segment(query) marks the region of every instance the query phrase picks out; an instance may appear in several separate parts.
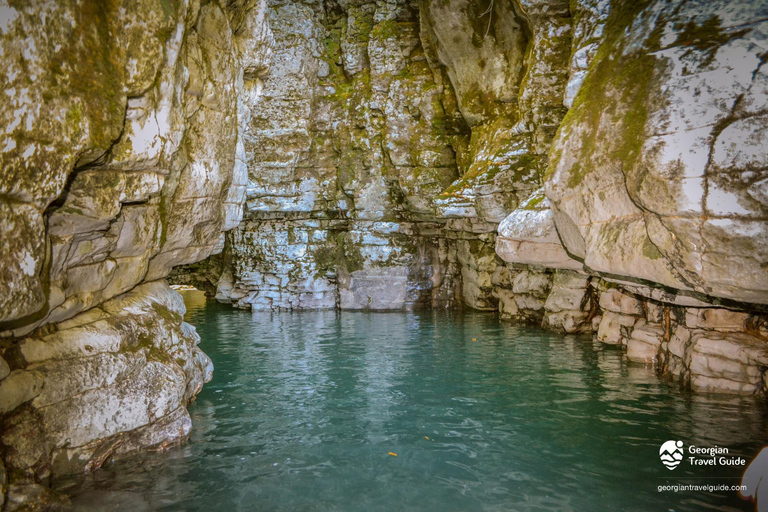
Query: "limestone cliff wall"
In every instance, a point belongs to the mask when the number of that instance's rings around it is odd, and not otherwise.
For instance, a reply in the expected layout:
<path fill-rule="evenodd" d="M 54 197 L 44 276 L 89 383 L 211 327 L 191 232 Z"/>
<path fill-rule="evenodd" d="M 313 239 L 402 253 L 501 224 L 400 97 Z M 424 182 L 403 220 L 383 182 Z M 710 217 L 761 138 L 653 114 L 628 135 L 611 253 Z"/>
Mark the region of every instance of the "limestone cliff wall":
<path fill-rule="evenodd" d="M 223 233 L 240 222 L 247 180 L 242 129 L 261 92 L 261 77 L 268 68 L 272 40 L 264 1 L 108 1 L 77 0 L 69 2 L 0 2 L 0 46 L 2 54 L 0 117 L 0 361 L 0 453 L 11 482 L 11 497 L 27 484 L 44 483 L 53 475 L 97 467 L 112 454 L 183 440 L 191 426 L 185 406 L 211 374 L 211 361 L 195 346 L 199 340 L 193 327 L 183 322 L 184 305 L 164 279 L 174 265 L 193 263 L 223 249 Z"/>
<path fill-rule="evenodd" d="M 501 262 L 494 253 L 496 225 L 530 193 L 540 187 L 549 145 L 566 110 L 562 103 L 568 78 L 567 62 L 571 47 L 568 2 L 498 3 L 489 10 L 477 3 L 413 2 L 304 3 L 271 1 L 270 18 L 275 37 L 273 65 L 264 85 L 263 99 L 254 109 L 244 137 L 249 179 L 244 223 L 228 235 L 228 247 L 212 268 L 192 270 L 217 290 L 217 297 L 248 308 L 299 308 L 392 309 L 451 306 L 463 302 L 477 309 L 496 310 L 498 301 L 492 280 Z M 173 277 L 180 281 L 201 280 L 187 274 Z"/>
<path fill-rule="evenodd" d="M 695 389 L 735 393 L 765 392 L 768 361 L 768 240 L 765 59 L 768 48 L 768 9 L 762 1 L 552 0 L 469 1 L 465 0 L 230 0 L 0 2 L 3 92 L 0 96 L 0 408 L 0 488 L 12 497 L 56 474 L 96 467 L 113 454 L 182 440 L 190 428 L 186 406 L 212 370 L 166 278 L 200 285 L 221 300 L 252 309 L 468 307 L 499 312 L 503 318 L 570 332 L 593 333 L 600 342 L 625 346 L 629 358 L 674 376 Z"/>
<path fill-rule="evenodd" d="M 565 330 L 595 330 L 598 341 L 626 346 L 629 359 L 648 364 L 698 390 L 751 394 L 765 390 L 768 347 L 766 326 L 768 225 L 763 197 L 767 188 L 765 133 L 766 83 L 764 73 L 767 13 L 765 2 L 614 2 L 577 2 L 570 76 L 564 104 L 570 107 L 551 148 L 542 189 L 512 212 L 500 225 L 496 252 L 511 265 L 537 265 L 590 276 L 587 286 L 570 299 L 574 304 L 582 295 L 580 312 L 571 312 Z M 514 289 L 502 296 L 502 314 L 514 318 L 530 316 L 530 293 L 519 293 Z M 549 293 L 543 308 L 546 325 L 552 303 L 573 294 L 537 287 L 539 295 Z"/>
<path fill-rule="evenodd" d="M 617 4 L 605 27 L 605 35 L 554 146 L 546 189 L 565 248 L 592 271 L 655 283 L 707 301 L 703 296 L 765 304 L 768 300 L 766 209 L 765 140 L 766 136 L 764 63 L 768 7 L 762 2 L 745 2 L 734 8 L 731 2 L 682 3 Z"/>
<path fill-rule="evenodd" d="M 701 329 L 696 318 L 725 318 L 722 331 L 713 319 L 706 325 L 717 333 L 732 332 L 738 317 L 744 343 L 762 350 L 765 334 L 766 219 L 761 199 L 766 189 L 763 138 L 765 21 L 764 3 L 664 2 L 521 0 L 510 2 L 290 2 L 275 0 L 268 5 L 275 35 L 274 64 L 245 133 L 245 156 L 249 172 L 245 220 L 228 235 L 225 253 L 199 266 L 182 270 L 173 279 L 199 284 L 221 300 L 254 309 L 391 309 L 463 306 L 498 311 L 505 318 L 571 332 L 593 332 L 602 342 L 627 344 L 639 320 L 662 332 L 651 362 L 691 383 L 697 375 L 723 380 L 707 389 L 754 391 L 763 387 L 757 370 L 767 360 L 737 347 L 725 358 L 751 368 L 746 382 L 691 362 L 671 367 L 668 344 L 676 327 Z M 635 308 L 612 306 L 616 293 Z"/>

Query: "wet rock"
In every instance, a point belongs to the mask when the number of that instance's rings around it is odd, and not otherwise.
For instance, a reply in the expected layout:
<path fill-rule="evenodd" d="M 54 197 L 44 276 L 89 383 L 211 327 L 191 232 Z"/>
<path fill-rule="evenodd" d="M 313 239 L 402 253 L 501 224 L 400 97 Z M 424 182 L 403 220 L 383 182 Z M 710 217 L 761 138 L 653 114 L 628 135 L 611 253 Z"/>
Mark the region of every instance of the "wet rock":
<path fill-rule="evenodd" d="M 32 4 L 7 7 L 5 32 L 1 51 L 13 61 L 0 75 L 8 92 L 0 102 L 0 118 L 9 129 L 4 137 L 0 181 L 0 335 L 13 370 L 0 358 L 0 427 L 5 465 L 12 474 L 42 482 L 50 476 L 52 461 L 65 452 L 73 456 L 66 465 L 56 464 L 54 472 L 78 471 L 117 450 L 130 451 L 185 438 L 190 428 L 185 406 L 211 377 L 212 363 L 198 348 L 199 336 L 183 321 L 184 301 L 162 281 L 173 266 L 197 261 L 223 249 L 223 234 L 241 221 L 247 178 L 244 144 L 250 107 L 258 103 L 273 44 L 264 0 L 224 6 L 217 2 L 181 2 L 168 6 L 154 0 L 110 3 L 94 15 L 93 6 L 81 1 L 54 5 Z M 9 508 L 46 496 L 37 487 L 14 487 L 9 494 Z M 33 30 L 45 18 L 47 31 Z"/>
<path fill-rule="evenodd" d="M 690 385 L 694 390 L 735 394 L 753 394 L 764 390 L 763 372 L 768 360 L 768 344 L 764 339 L 744 333 L 691 330 L 678 325 L 668 344 L 668 371 Z"/>
<path fill-rule="evenodd" d="M 559 312 L 546 312 L 542 324 L 543 327 L 558 331 L 562 331 L 569 334 L 579 333 L 591 330 L 591 324 L 587 322 L 587 313 L 574 310 L 567 310 Z"/>
<path fill-rule="evenodd" d="M 632 331 L 631 336 L 627 341 L 627 358 L 632 361 L 641 362 L 647 364 L 656 364 L 658 361 L 658 353 L 664 338 L 664 329 L 657 325 L 647 324 L 641 325 L 639 321 Z"/>
<path fill-rule="evenodd" d="M 378 270 L 362 270 L 353 272 L 347 280 L 343 280 L 340 292 L 340 304 L 343 309 L 403 309 L 406 297 L 406 272 L 404 268 L 389 268 Z"/>
<path fill-rule="evenodd" d="M 606 344 L 626 344 L 633 327 L 638 320 L 636 317 L 622 314 L 611 311 L 604 311 L 597 333 L 597 340 Z"/>
<path fill-rule="evenodd" d="M 8 485 L 8 480 L 7 475 L 4 464 L 0 459 L 0 508 L 5 504 Z"/>
<path fill-rule="evenodd" d="M 95 467 L 111 456 L 149 446 L 164 447 L 187 437 L 191 423 L 185 406 L 211 377 L 212 367 L 192 327 L 183 322 L 184 302 L 162 281 L 172 269 L 224 252 L 196 268 L 220 300 L 251 309 L 398 309 L 463 305 L 570 333 L 596 331 L 600 342 L 627 345 L 628 359 L 659 365 L 697 389 L 744 393 L 760 389 L 764 339 L 746 333 L 749 304 L 768 303 L 766 216 L 766 72 L 762 64 L 768 14 L 763 3 L 609 2 L 605 0 L 528 0 L 495 6 L 485 15 L 474 2 L 242 2 L 183 2 L 169 11 L 155 1 L 107 6 L 107 16 L 91 20 L 82 0 L 46 10 L 47 31 L 35 30 L 42 13 L 39 6 L 10 7 L 7 31 L 25 35 L 0 41 L 10 66 L 0 75 L 9 93 L 0 104 L 0 124 L 8 127 L 0 169 L 0 335 L 13 370 L 0 357 L 0 406 L 5 464 L 31 478 Z M 714 308 L 721 298 L 745 311 Z M 79 70 L 110 79 L 96 84 Z"/>
<path fill-rule="evenodd" d="M 499 302 L 499 312 L 503 319 L 527 323 L 541 324 L 545 312 L 544 306 L 552 284 L 552 273 L 529 269 L 522 270 L 506 268 L 500 265 L 497 269 L 500 278 L 494 278 L 493 282 L 494 286 L 493 295 Z"/>
<path fill-rule="evenodd" d="M 589 322 L 589 312 L 582 309 L 582 305 L 588 292 L 589 280 L 584 274 L 567 270 L 559 270 L 553 274 L 552 287 L 544 305 L 545 311 L 543 326 L 568 333 L 585 332 L 591 331 L 591 322 Z"/>
<path fill-rule="evenodd" d="M 508 290 L 495 290 L 494 295 L 498 300 L 500 317 L 505 320 L 517 318 L 519 311 L 514 293 Z"/>
<path fill-rule="evenodd" d="M 29 364 L 26 370 L 16 370 L 0 383 L 3 412 L 9 411 L 25 401 L 31 406 L 3 420 L 3 444 L 12 448 L 5 458 L 16 468 L 50 466 L 58 474 L 82 471 L 85 466 L 100 458 L 165 443 L 170 444 L 186 438 L 190 425 L 185 406 L 211 377 L 212 367 L 210 360 L 197 346 L 200 340 L 193 327 L 182 320 L 185 309 L 181 296 L 162 281 L 142 284 L 130 292 L 105 303 L 100 307 L 102 314 L 85 313 L 64 324 L 69 329 L 62 329 L 38 340 L 26 339 L 19 351 Z M 105 313 L 110 320 L 101 319 Z"/>
<path fill-rule="evenodd" d="M 14 484 L 9 485 L 4 510 L 11 512 L 24 512 L 32 510 L 43 510 L 53 512 L 67 512 L 71 511 L 70 501 L 68 497 L 40 484 L 30 483 Z"/>

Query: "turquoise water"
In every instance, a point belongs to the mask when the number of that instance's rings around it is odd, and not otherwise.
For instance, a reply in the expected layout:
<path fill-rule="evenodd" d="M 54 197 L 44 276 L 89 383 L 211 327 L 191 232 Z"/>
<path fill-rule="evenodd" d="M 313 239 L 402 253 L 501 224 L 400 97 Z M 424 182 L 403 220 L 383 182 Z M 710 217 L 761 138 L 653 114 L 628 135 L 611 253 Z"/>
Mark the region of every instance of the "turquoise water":
<path fill-rule="evenodd" d="M 733 492 L 658 492 L 658 486 L 667 484 L 738 483 L 742 469 L 694 468 L 684 463 L 673 472 L 663 467 L 658 456 L 660 443 L 679 438 L 687 444 L 724 446 L 750 460 L 768 438 L 768 417 L 765 404 L 757 399 L 688 394 L 643 367 L 628 364 L 620 351 L 594 343 L 589 337 L 572 337 L 505 325 L 492 314 L 434 312 L 416 313 L 353 313 L 319 312 L 258 314 L 192 301 L 187 318 L 202 336 L 201 348 L 215 361 L 215 376 L 190 407 L 194 427 L 189 443 L 165 452 L 124 458 L 89 476 L 58 483 L 79 510 L 438 511 L 754 510 Z"/>

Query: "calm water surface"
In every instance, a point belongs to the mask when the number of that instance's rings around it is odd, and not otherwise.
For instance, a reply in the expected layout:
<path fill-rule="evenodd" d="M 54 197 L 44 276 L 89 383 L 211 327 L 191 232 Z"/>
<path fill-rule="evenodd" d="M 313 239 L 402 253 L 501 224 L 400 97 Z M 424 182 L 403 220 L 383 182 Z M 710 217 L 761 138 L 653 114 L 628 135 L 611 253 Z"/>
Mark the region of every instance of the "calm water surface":
<path fill-rule="evenodd" d="M 660 484 L 739 483 L 741 469 L 693 468 L 685 462 L 672 473 L 661 465 L 657 454 L 661 443 L 671 438 L 700 446 L 719 445 L 750 460 L 768 438 L 768 419 L 763 401 L 685 393 L 644 367 L 628 364 L 619 350 L 597 344 L 587 337 L 565 337 L 535 329 L 506 326 L 490 314 L 433 312 L 419 313 L 352 313 L 320 312 L 252 314 L 190 297 L 187 320 L 197 326 L 203 350 L 212 358 L 217 370 L 190 409 L 194 427 L 190 442 L 169 451 L 120 460 L 93 474 L 57 484 L 71 495 L 77 510 L 304 511 L 447 511 L 754 510 L 733 492 L 657 492 Z"/>

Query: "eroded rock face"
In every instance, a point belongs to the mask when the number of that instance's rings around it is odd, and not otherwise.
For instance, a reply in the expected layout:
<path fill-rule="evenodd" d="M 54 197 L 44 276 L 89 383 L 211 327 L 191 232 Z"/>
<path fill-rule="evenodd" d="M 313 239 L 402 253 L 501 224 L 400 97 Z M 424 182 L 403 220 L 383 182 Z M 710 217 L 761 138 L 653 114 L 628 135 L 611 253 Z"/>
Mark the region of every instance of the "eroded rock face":
<path fill-rule="evenodd" d="M 765 111 L 764 49 L 768 28 L 766 4 L 758 1 L 735 4 L 728 2 L 630 2 L 613 4 L 598 51 L 555 143 L 545 189 L 553 207 L 555 222 L 566 249 L 593 271 L 660 284 L 674 289 L 750 303 L 768 303 L 768 234 L 765 205 L 759 200 L 765 181 Z"/>
<path fill-rule="evenodd" d="M 0 215 L 6 236 L 2 236 L 0 326 L 5 335 L 21 336 L 42 325 L 62 321 L 131 289 L 142 281 L 163 278 L 173 265 L 195 262 L 222 248 L 221 232 L 239 223 L 246 181 L 238 122 L 258 94 L 259 70 L 264 70 L 269 54 L 269 31 L 264 29 L 265 4 L 235 5 L 228 9 L 214 2 L 201 7 L 198 2 L 165 3 L 148 1 L 98 5 L 85 2 L 64 5 L 5 7 L 2 45 L 9 64 L 2 73 L 6 99 L 0 106 L 5 128 Z M 46 30 L 32 28 L 45 18 Z"/>
<path fill-rule="evenodd" d="M 263 101 L 252 110 L 244 141 L 249 174 L 245 220 L 229 237 L 223 268 L 194 270 L 204 279 L 179 275 L 178 280 L 215 280 L 217 298 L 254 310 L 338 307 L 346 309 L 394 309 L 450 306 L 462 302 L 476 309 L 497 310 L 493 280 L 504 265 L 494 252 L 497 223 L 540 186 L 548 147 L 565 110 L 562 103 L 568 77 L 567 60 L 571 45 L 568 2 L 538 1 L 495 3 L 488 11 L 473 2 L 413 2 L 303 3 L 277 0 L 270 3 L 270 17 L 276 40 L 271 72 L 265 83 Z"/>
<path fill-rule="evenodd" d="M 628 358 L 676 376 L 697 390 L 745 393 L 765 390 L 766 321 L 760 305 L 768 304 L 765 116 L 768 85 L 764 67 L 768 11 L 763 1 L 711 2 L 516 0 L 511 2 L 423 1 L 155 1 L 0 4 L 3 96 L 0 106 L 0 326 L 1 489 L 5 492 L 5 470 L 21 479 L 8 488 L 32 492 L 51 474 L 93 468 L 115 453 L 177 441 L 190 430 L 185 406 L 211 371 L 175 295 L 163 281 L 173 267 L 220 255 L 174 274 L 173 280 L 204 284 L 220 300 L 253 309 L 394 309 L 464 305 L 569 333 L 592 332 L 601 343 L 626 346 Z"/>
<path fill-rule="evenodd" d="M 552 286 L 544 304 L 544 323 L 556 328 L 557 307 L 584 296 L 581 307 L 567 315 L 568 323 L 596 331 L 596 338 L 603 343 L 626 346 L 628 358 L 680 378 L 696 390 L 748 394 L 765 390 L 763 363 L 768 346 L 765 330 L 768 218 L 760 200 L 766 177 L 762 117 L 765 113 L 763 69 L 767 10 L 763 2 L 620 2 L 584 0 L 572 4 L 572 45 L 569 78 L 562 104 L 570 107 L 551 149 L 542 189 L 520 204 L 499 226 L 496 251 L 510 268 L 571 269 L 595 276 L 584 292 L 565 293 Z M 502 315 L 529 320 L 516 312 L 517 303 L 529 299 L 505 285 L 497 294 L 502 298 Z"/>
<path fill-rule="evenodd" d="M 449 82 L 437 87 L 427 57 L 416 7 L 408 3 L 337 5 L 331 2 L 312 4 L 279 1 L 270 3 L 271 24 L 275 35 L 274 57 L 261 104 L 252 109 L 244 140 L 249 176 L 245 222 L 229 236 L 224 268 L 217 284 L 217 298 L 255 309 L 349 308 L 400 309 L 407 304 L 422 303 L 428 305 L 451 302 L 452 296 L 441 296 L 439 283 L 449 262 L 444 240 L 422 238 L 439 231 L 433 198 L 459 176 L 452 140 L 467 141 L 469 132 L 454 103 L 443 104 L 442 92 Z"/>
<path fill-rule="evenodd" d="M 223 232 L 236 226 L 241 219 L 247 179 L 242 128 L 261 93 L 261 78 L 269 64 L 272 40 L 265 1 L 200 2 L 196 0 L 103 2 L 0 2 L 0 44 L 4 65 L 0 77 L 4 91 L 0 103 L 0 299 L 0 452 L 15 487 L 46 481 L 48 476 L 97 467 L 111 455 L 185 439 L 191 425 L 185 406 L 210 376 L 212 364 L 195 345 L 199 340 L 193 327 L 183 322 L 184 304 L 163 280 L 173 266 L 198 261 L 223 249 Z"/>
<path fill-rule="evenodd" d="M 764 279 L 766 218 L 759 206 L 763 181 L 760 135 L 764 8 L 761 4 L 691 3 L 530 0 L 482 5 L 469 2 L 304 3 L 275 0 L 270 6 L 276 34 L 275 65 L 265 84 L 265 100 L 253 109 L 244 147 L 249 173 L 245 222 L 229 235 L 224 256 L 173 277 L 181 282 L 202 282 L 218 299 L 252 309 L 394 309 L 464 305 L 477 309 L 500 311 L 502 317 L 568 332 L 593 332 L 602 343 L 626 346 L 631 360 L 660 364 L 659 312 L 682 306 L 691 323 L 703 309 L 724 306 L 757 316 L 766 298 Z M 708 323 L 719 332 L 745 332 L 743 318 L 730 327 L 725 314 L 716 313 Z M 696 194 L 698 207 L 682 205 Z"/>
<path fill-rule="evenodd" d="M 200 340 L 193 327 L 183 322 L 185 308 L 181 295 L 161 280 L 140 285 L 130 292 L 59 324 L 57 331 L 52 334 L 29 336 L 11 351 L 14 362 L 26 366 L 0 382 L 0 406 L 5 406 L 9 395 L 6 387 L 15 374 L 36 380 L 36 386 L 24 386 L 27 392 L 23 399 L 4 410 L 5 415 L 0 442 L 4 446 L 6 467 L 32 479 L 94 469 L 113 455 L 153 446 L 163 446 L 183 440 L 189 432 L 191 423 L 185 406 L 212 376 L 213 367 L 210 360 L 197 346 Z"/>

